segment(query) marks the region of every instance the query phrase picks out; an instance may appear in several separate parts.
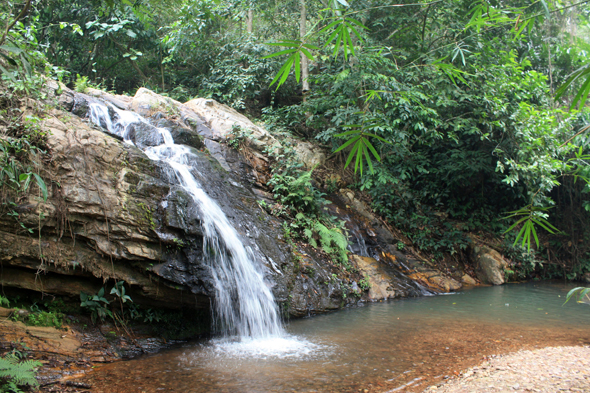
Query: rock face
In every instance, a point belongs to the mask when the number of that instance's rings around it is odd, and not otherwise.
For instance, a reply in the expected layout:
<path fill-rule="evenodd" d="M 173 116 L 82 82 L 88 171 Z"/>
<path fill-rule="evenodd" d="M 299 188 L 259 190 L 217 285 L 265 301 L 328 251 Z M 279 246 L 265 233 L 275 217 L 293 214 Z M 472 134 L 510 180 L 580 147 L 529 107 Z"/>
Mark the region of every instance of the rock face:
<path fill-rule="evenodd" d="M 167 127 L 176 143 L 194 147 L 194 167 L 199 168 L 199 180 L 206 193 L 218 203 L 249 249 L 266 268 L 267 282 L 271 285 L 276 300 L 292 315 L 321 312 L 343 306 L 343 294 L 340 287 L 327 291 L 322 284 L 330 274 L 319 275 L 309 282 L 300 278 L 289 247 L 282 239 L 281 222 L 260 208 L 252 187 L 260 183 L 251 161 L 216 140 L 222 132 L 209 126 L 217 124 L 212 117 L 207 121 L 184 105 L 157 95 L 141 88 L 135 97 L 117 97 L 98 91 L 83 94 L 67 91 L 59 97 L 60 106 L 73 114 L 55 109 L 41 126 L 48 132 L 52 159 L 41 173 L 49 186 L 49 198 L 45 203 L 32 193 L 19 201 L 19 221 L 28 228 L 41 228 L 41 236 L 31 236 L 19 229 L 19 224 L 7 215 L 0 216 L 0 260 L 3 264 L 2 284 L 6 286 L 78 298 L 80 292 L 95 293 L 110 279 L 124 280 L 133 302 L 156 307 L 177 308 L 188 307 L 209 308 L 213 291 L 211 273 L 203 264 L 203 239 L 199 212 L 182 187 L 178 186 L 164 163 L 151 161 L 137 146 L 150 146 L 163 142 L 154 139 L 154 127 Z M 120 109 L 131 108 L 148 117 L 148 122 L 131 127 L 128 135 L 134 144 L 125 143 L 116 135 L 109 135 L 107 130 L 88 124 L 90 106 L 100 100 Z M 245 126 L 250 126 L 246 118 L 234 111 L 233 115 Z M 272 142 L 272 137 L 264 129 L 261 138 Z M 321 256 L 312 261 L 320 271 Z M 119 116 L 113 108 L 108 110 L 112 118 Z"/>
<path fill-rule="evenodd" d="M 335 214 L 348 221 L 353 238 L 351 263 L 361 273 L 347 273 L 348 277 L 336 277 L 337 268 L 321 252 L 303 247 L 296 251 L 284 239 L 280 220 L 266 213 L 258 204 L 265 180 L 259 169 L 268 164 L 263 151 L 277 147 L 278 142 L 268 132 L 231 108 L 208 99 L 196 99 L 183 104 L 141 88 L 134 97 L 115 96 L 91 88 L 85 95 L 66 90 L 58 99 L 63 110 L 53 109 L 41 126 L 47 133 L 52 158 L 40 172 L 48 185 L 49 199 L 44 203 L 35 192 L 15 200 L 18 222 L 6 214 L 0 216 L 0 257 L 3 285 L 46 293 L 77 297 L 81 291 L 94 294 L 109 280 L 124 280 L 134 302 L 155 307 L 178 308 L 188 307 L 209 308 L 213 291 L 211 272 L 203 263 L 204 249 L 200 213 L 165 163 L 150 160 L 139 148 L 163 143 L 155 129 L 162 126 L 170 131 L 175 143 L 189 146 L 194 154 L 192 165 L 204 191 L 219 204 L 245 244 L 265 267 L 265 278 L 285 313 L 294 316 L 303 316 L 337 309 L 361 299 L 363 287 L 372 285 L 366 300 L 372 301 L 405 296 L 418 296 L 429 291 L 448 291 L 457 289 L 461 284 L 436 272 L 421 261 L 407 257 L 396 249 L 397 238 L 351 193 L 345 191 L 334 201 Z M 110 103 L 109 117 L 123 116 L 117 111 L 131 109 L 148 119 L 129 128 L 130 144 L 87 121 L 91 106 L 98 101 Z M 249 147 L 240 152 L 227 146 L 225 140 L 236 124 L 250 135 Z M 299 154 L 310 168 L 326 159 L 322 152 L 310 145 L 300 144 Z M 357 211 L 354 221 L 347 216 L 350 205 Z M 21 224 L 33 230 L 34 236 L 22 229 Z"/>
<path fill-rule="evenodd" d="M 481 282 L 485 284 L 500 285 L 504 284 L 505 280 L 504 270 L 507 265 L 507 263 L 500 253 L 486 246 L 474 245 L 471 252 L 471 257 L 474 264 L 477 277 Z"/>
<path fill-rule="evenodd" d="M 369 208 L 361 201 L 355 198 L 354 191 L 342 189 L 338 195 L 332 198 L 334 203 L 331 212 L 342 220 L 346 221 L 346 226 L 350 236 L 352 256 L 351 261 L 358 270 L 363 278 L 363 286 L 370 285 L 367 300 L 372 301 L 384 300 L 393 298 L 419 296 L 426 294 L 453 291 L 462 287 L 461 283 L 451 277 L 445 275 L 433 268 L 427 263 L 405 254 L 396 248 L 400 241 L 392 231 L 370 212 Z"/>

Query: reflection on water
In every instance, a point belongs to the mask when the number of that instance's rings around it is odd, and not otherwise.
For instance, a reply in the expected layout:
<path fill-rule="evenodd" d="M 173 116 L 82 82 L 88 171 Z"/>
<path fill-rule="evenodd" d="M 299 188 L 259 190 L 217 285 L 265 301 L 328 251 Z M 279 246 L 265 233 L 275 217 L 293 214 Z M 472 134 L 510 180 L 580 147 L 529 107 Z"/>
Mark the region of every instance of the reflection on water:
<path fill-rule="evenodd" d="M 372 392 L 403 391 L 419 391 L 449 375 L 479 363 L 484 356 L 527 348 L 561 345 L 590 344 L 590 332 L 587 328 L 590 318 L 590 308 L 571 302 L 562 307 L 567 292 L 572 285 L 544 283 L 481 288 L 445 296 L 416 298 L 373 304 L 307 319 L 291 321 L 286 328 L 292 337 L 272 341 L 256 340 L 237 342 L 214 340 L 205 343 L 191 344 L 135 360 L 107 365 L 95 371 L 87 377 L 95 392 L 154 392 L 163 391 L 188 392 L 349 392 L 367 389 Z"/>

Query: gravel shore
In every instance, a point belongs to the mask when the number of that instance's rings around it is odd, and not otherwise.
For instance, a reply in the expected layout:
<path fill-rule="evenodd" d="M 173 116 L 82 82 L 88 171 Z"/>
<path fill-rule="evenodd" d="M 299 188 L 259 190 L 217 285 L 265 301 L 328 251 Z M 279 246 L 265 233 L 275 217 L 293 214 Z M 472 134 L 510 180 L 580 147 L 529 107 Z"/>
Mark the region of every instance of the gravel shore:
<path fill-rule="evenodd" d="M 500 356 L 492 356 L 482 364 L 464 371 L 460 376 L 450 380 L 445 383 L 427 388 L 425 392 L 449 393 L 518 392 L 590 392 L 590 347 L 586 346 L 575 347 L 569 346 L 565 347 L 550 347 L 537 350 L 527 350 Z"/>

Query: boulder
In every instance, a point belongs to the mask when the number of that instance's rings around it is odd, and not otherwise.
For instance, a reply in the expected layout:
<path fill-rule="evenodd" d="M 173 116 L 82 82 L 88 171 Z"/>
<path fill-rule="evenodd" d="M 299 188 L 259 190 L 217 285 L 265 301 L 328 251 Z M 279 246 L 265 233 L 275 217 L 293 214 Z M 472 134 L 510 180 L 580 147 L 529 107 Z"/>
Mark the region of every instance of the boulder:
<path fill-rule="evenodd" d="M 396 297 L 395 284 L 393 281 L 393 277 L 382 264 L 373 258 L 354 255 L 353 254 L 352 259 L 361 273 L 368 281 L 370 285 L 370 288 L 368 292 L 368 299 L 371 301 L 375 301 L 384 300 Z"/>
<path fill-rule="evenodd" d="M 467 274 L 464 274 L 461 278 L 461 282 L 464 284 L 468 286 L 474 286 L 478 284 L 476 280 L 474 278 Z"/>
<path fill-rule="evenodd" d="M 459 289 L 463 286 L 458 281 L 450 277 L 446 276 L 440 272 L 436 270 L 432 269 L 424 269 L 421 271 L 417 271 L 406 275 L 411 279 L 421 283 L 427 287 L 441 292 L 451 292 Z"/>
<path fill-rule="evenodd" d="M 320 147 L 316 146 L 309 142 L 304 142 L 298 141 L 294 148 L 297 159 L 309 170 L 318 165 L 323 165 L 326 160 L 326 156 Z"/>
<path fill-rule="evenodd" d="M 207 137 L 218 142 L 225 141 L 237 126 L 243 132 L 249 134 L 252 148 L 260 153 L 264 151 L 268 148 L 274 148 L 279 146 L 279 142 L 265 129 L 256 125 L 245 116 L 228 106 L 220 103 L 212 99 L 202 98 L 197 98 L 185 103 L 184 107 L 191 110 L 204 120 L 208 124 L 211 131 L 211 135 Z"/>
<path fill-rule="evenodd" d="M 473 245 L 471 251 L 471 256 L 472 262 L 475 267 L 476 276 L 483 284 L 501 285 L 505 283 L 505 274 L 504 270 L 507 266 L 507 262 L 500 253 L 493 249 L 484 245 Z"/>
<path fill-rule="evenodd" d="M 181 103 L 170 98 L 159 95 L 145 88 L 139 88 L 132 100 L 129 104 L 127 109 L 137 113 L 145 117 L 150 117 L 159 112 L 165 113 L 169 117 L 181 114 L 180 112 Z"/>

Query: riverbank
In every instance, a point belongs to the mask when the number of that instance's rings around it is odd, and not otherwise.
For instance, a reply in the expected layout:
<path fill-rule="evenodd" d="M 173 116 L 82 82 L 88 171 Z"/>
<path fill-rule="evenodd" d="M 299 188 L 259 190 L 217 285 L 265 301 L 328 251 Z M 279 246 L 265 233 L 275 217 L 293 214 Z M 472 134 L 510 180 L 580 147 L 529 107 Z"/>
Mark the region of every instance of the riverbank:
<path fill-rule="evenodd" d="M 579 392 L 590 391 L 590 346 L 563 346 L 561 347 L 551 347 L 535 350 L 526 350 L 505 355 L 493 356 L 480 365 L 462 372 L 460 376 L 445 383 L 429 387 L 425 392 L 457 393 L 468 392 Z"/>

